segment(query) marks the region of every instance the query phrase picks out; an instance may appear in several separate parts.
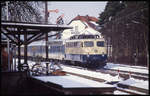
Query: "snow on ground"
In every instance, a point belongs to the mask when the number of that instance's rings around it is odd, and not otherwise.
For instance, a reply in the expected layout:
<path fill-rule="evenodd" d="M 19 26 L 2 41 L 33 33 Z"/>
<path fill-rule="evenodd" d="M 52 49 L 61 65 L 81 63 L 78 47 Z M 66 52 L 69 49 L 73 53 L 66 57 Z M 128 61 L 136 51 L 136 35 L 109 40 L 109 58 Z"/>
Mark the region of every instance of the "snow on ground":
<path fill-rule="evenodd" d="M 68 72 L 77 73 L 75 74 L 80 74 L 92 77 L 103 79 L 109 82 L 114 81 L 119 81 L 119 83 L 122 83 L 128 85 L 137 87 L 145 89 L 148 89 L 149 84 L 148 81 L 141 80 L 132 78 L 130 78 L 124 81 L 123 80 L 122 78 L 118 78 L 118 76 L 112 76 L 108 74 L 102 74 L 104 73 L 90 71 L 81 69 L 72 68 L 64 66 L 62 66 L 63 70 Z"/>
<path fill-rule="evenodd" d="M 123 71 L 134 72 L 140 73 L 149 74 L 148 68 L 147 70 L 146 67 L 134 66 L 125 65 L 119 64 L 109 63 L 108 62 L 106 66 L 103 66 L 105 67 L 103 68 L 110 69 L 118 70 L 118 69 Z M 140 68 L 141 68 L 141 69 L 140 70 Z"/>
<path fill-rule="evenodd" d="M 116 90 L 115 92 L 114 90 L 114 95 L 131 95 L 129 93 L 121 92 L 123 91 Z"/>
<path fill-rule="evenodd" d="M 145 89 L 149 89 L 149 86 L 148 81 L 141 80 L 132 78 L 128 79 L 124 81 L 120 81 L 119 83 L 126 85 L 130 85 L 131 86 Z"/>
<path fill-rule="evenodd" d="M 62 65 L 63 71 L 71 72 L 72 73 L 79 74 L 91 77 L 100 78 L 98 79 L 103 79 L 109 82 L 114 81 L 121 81 L 122 79 L 123 78 L 118 78 L 118 76 L 112 76 L 109 74 L 104 74 L 99 72 L 95 72 L 86 70 L 73 68 L 65 66 Z"/>
<path fill-rule="evenodd" d="M 111 88 L 115 86 L 107 84 L 106 84 L 91 80 L 76 76 L 72 75 L 69 75 L 69 74 L 65 76 L 34 76 L 32 77 L 40 80 L 41 80 L 45 82 L 52 82 L 56 84 L 58 84 L 66 88 L 74 88 L 72 87 L 76 88 L 77 86 L 77 88 L 82 87 L 80 88 L 85 87 L 88 88 L 86 87 L 98 88 L 102 88 L 107 87 Z"/>
<path fill-rule="evenodd" d="M 118 87 L 118 88 L 126 91 L 129 92 L 135 93 L 141 95 L 146 95 L 146 93 L 141 92 L 134 90 L 123 88 Z M 126 94 L 130 95 L 131 95 L 131 94 L 123 92 L 123 91 L 116 90 L 115 92 L 114 90 L 114 94 L 117 95 L 121 95 L 125 94 L 128 95 Z"/>
<path fill-rule="evenodd" d="M 114 81 L 121 81 L 118 83 L 121 83 L 127 85 L 138 87 L 145 89 L 149 89 L 149 82 L 147 81 L 136 79 L 132 78 L 126 79 L 128 80 L 123 81 L 123 78 L 118 78 L 118 76 L 112 76 L 109 74 L 104 74 L 99 72 L 95 72 L 82 69 L 73 68 L 62 65 L 61 66 L 63 69 L 63 71 L 71 72 L 72 73 L 79 74 L 87 76 L 92 77 L 103 79 L 109 82 Z M 139 67 L 136 68 L 134 65 L 135 68 L 131 68 L 133 67 L 127 65 L 123 65 L 123 66 L 120 64 L 106 63 L 108 64 L 104 67 L 108 69 L 113 69 L 127 71 L 135 72 L 144 73 L 148 74 L 148 69 L 144 68 L 146 69 L 142 68 L 144 69 L 138 69 Z M 31 68 L 33 64 L 34 64 L 36 63 L 32 61 L 28 61 L 29 67 Z M 116 94 L 120 93 L 120 91 L 115 91 L 114 95 L 115 94 Z M 40 63 L 45 67 L 45 63 L 43 62 Z M 22 64 L 24 60 L 21 60 Z M 122 91 L 121 94 L 125 94 L 126 93 L 122 93 Z"/>

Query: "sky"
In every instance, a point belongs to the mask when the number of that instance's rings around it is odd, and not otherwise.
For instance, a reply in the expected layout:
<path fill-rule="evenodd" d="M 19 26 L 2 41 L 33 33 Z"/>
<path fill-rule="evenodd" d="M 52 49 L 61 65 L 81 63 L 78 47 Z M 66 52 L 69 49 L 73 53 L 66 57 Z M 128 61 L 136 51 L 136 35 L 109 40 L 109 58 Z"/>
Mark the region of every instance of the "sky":
<path fill-rule="evenodd" d="M 48 2 L 48 10 L 53 10 L 58 9 L 59 11 L 58 13 L 52 12 L 49 14 L 49 18 L 48 19 L 50 23 L 55 24 L 56 24 L 56 21 L 57 17 L 58 17 L 63 14 L 64 14 L 64 18 L 63 19 L 65 24 L 67 24 L 74 18 L 78 15 L 82 16 L 86 16 L 86 15 L 90 16 L 94 16 L 94 17 L 98 18 L 100 13 L 103 12 L 103 11 L 105 8 L 107 1 L 96 1 L 92 2 L 88 1 L 89 2 L 85 1 L 81 1 L 83 2 L 77 1 L 79 2 L 75 1 L 70 2 L 66 1 L 59 2 L 57 1 L 50 1 L 52 2 Z"/>

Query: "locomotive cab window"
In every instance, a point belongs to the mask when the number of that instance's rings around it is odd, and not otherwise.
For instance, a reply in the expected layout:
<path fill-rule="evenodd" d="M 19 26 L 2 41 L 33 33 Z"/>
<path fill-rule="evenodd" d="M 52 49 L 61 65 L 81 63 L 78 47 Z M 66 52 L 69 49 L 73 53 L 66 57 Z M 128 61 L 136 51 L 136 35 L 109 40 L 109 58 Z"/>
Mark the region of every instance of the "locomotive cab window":
<path fill-rule="evenodd" d="M 104 41 L 98 41 L 97 44 L 98 47 L 104 47 Z"/>
<path fill-rule="evenodd" d="M 85 47 L 93 47 L 94 45 L 95 44 L 91 41 L 85 41 L 84 44 Z"/>

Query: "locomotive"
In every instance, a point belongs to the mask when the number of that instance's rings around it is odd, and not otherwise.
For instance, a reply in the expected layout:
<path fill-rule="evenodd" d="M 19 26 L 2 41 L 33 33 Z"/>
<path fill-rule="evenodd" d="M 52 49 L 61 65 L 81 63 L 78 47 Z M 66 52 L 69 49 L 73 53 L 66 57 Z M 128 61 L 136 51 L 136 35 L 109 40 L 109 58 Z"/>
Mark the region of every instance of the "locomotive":
<path fill-rule="evenodd" d="M 54 60 L 52 61 L 58 60 L 56 61 L 62 62 L 66 64 L 71 64 L 79 66 L 88 67 L 102 67 L 106 65 L 107 57 L 106 46 L 105 39 L 101 37 L 98 35 L 75 35 L 71 37 L 67 40 L 55 39 L 57 40 L 52 40 L 47 42 L 48 48 L 48 54 L 49 60 Z M 37 57 L 46 58 L 45 47 L 45 41 L 41 41 L 39 42 L 35 42 L 29 45 L 28 48 L 28 55 L 30 58 L 33 57 Z M 23 55 L 23 52 L 21 52 L 21 55 Z"/>

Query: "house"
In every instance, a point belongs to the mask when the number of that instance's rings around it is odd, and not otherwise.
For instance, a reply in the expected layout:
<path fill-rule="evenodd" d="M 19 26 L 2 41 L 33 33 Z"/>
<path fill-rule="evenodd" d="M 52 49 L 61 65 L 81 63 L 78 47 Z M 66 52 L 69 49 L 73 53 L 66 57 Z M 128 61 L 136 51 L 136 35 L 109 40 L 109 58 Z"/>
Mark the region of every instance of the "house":
<path fill-rule="evenodd" d="M 62 39 L 68 39 L 72 36 L 75 35 L 84 34 L 88 34 L 89 35 L 90 34 L 97 35 L 101 36 L 101 33 L 97 30 L 99 30 L 98 24 L 95 22 L 98 22 L 98 19 L 94 17 L 86 15 L 87 16 L 82 16 L 78 15 L 78 16 L 71 20 L 69 24 L 68 25 L 73 27 L 73 29 L 67 29 L 62 32 L 61 40 Z"/>
<path fill-rule="evenodd" d="M 71 20 L 69 24 L 68 25 L 73 27 L 73 29 L 67 29 L 62 32 L 61 39 L 69 39 L 71 36 L 76 35 L 82 34 L 86 34 L 90 35 L 88 34 L 99 35 L 101 37 L 103 37 L 99 31 L 97 31 L 101 29 L 100 28 L 98 24 L 95 22 L 98 22 L 98 19 L 94 17 L 86 15 L 87 16 L 82 16 L 78 15 L 78 16 Z M 107 43 L 107 51 L 108 57 L 111 57 L 112 55 L 112 45 L 111 45 Z"/>

